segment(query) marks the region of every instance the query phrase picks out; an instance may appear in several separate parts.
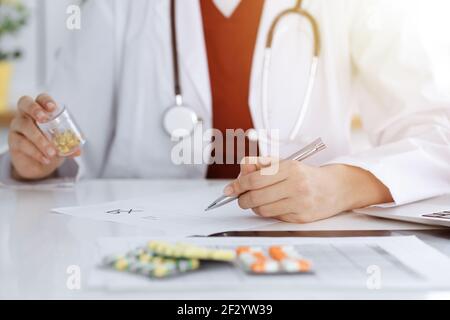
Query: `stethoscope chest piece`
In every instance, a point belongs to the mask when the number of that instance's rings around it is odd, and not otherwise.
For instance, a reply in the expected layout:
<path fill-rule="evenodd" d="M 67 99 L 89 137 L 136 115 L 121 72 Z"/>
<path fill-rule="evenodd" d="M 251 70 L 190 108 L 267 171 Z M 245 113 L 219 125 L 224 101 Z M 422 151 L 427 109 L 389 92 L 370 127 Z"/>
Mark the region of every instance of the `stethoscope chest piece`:
<path fill-rule="evenodd" d="M 201 120 L 198 117 L 195 111 L 189 107 L 182 105 L 175 105 L 169 108 L 168 108 L 164 115 L 163 120 L 163 125 L 166 132 L 172 139 L 177 140 L 191 136 L 194 132 L 197 126 Z"/>
<path fill-rule="evenodd" d="M 174 71 L 174 82 L 175 104 L 167 109 L 163 117 L 163 127 L 167 134 L 174 140 L 179 140 L 191 136 L 195 131 L 198 125 L 201 121 L 194 109 L 184 104 L 182 92 L 181 88 L 180 73 L 178 51 L 177 45 L 175 0 L 171 0 L 170 8 L 171 24 L 171 35 L 172 55 Z"/>

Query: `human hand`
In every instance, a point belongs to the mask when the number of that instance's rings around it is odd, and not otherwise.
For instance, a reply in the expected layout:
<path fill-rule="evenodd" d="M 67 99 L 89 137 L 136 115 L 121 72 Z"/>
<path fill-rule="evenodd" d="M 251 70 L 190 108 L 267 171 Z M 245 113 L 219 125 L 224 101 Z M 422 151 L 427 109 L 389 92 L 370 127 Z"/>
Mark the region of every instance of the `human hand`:
<path fill-rule="evenodd" d="M 392 197 L 388 189 L 369 172 L 359 168 L 343 165 L 333 165 L 321 167 L 314 167 L 303 164 L 297 161 L 279 161 L 275 159 L 251 158 L 245 158 L 241 167 L 241 176 L 225 188 L 225 196 L 239 196 L 239 204 L 242 209 L 251 209 L 258 215 L 263 217 L 272 218 L 291 223 L 306 223 L 328 218 L 342 212 L 379 203 L 392 202 Z"/>
<path fill-rule="evenodd" d="M 52 175 L 63 163 L 64 159 L 58 156 L 56 148 L 44 135 L 37 126 L 37 122 L 44 123 L 49 120 L 50 113 L 56 110 L 57 106 L 53 99 L 48 94 L 41 94 L 34 101 L 31 97 L 25 96 L 20 99 L 18 103 L 18 111 L 12 121 L 10 127 L 8 141 L 13 169 L 13 177 L 26 180 L 37 180 L 46 178 Z M 73 156 L 80 156 L 79 152 Z"/>

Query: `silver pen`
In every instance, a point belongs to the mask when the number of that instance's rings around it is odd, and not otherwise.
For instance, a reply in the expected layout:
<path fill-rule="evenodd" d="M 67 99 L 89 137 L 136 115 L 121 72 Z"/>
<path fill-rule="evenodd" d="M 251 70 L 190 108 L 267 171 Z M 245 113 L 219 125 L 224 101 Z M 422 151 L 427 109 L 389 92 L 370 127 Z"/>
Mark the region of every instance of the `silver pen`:
<path fill-rule="evenodd" d="M 325 149 L 326 149 L 326 145 L 323 143 L 322 139 L 319 138 L 312 143 L 307 146 L 289 157 L 285 160 L 292 160 L 300 162 L 308 158 Z M 223 195 L 216 200 L 209 206 L 205 210 L 205 212 L 221 207 L 229 203 L 238 199 L 240 197 L 232 197 Z"/>

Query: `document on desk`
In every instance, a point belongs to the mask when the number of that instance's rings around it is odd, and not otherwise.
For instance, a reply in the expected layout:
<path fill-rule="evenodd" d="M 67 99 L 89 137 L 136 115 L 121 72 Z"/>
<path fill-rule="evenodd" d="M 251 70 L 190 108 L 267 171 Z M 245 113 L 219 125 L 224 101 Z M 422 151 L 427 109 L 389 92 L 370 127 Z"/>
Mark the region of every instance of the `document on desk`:
<path fill-rule="evenodd" d="M 259 218 L 250 212 L 241 210 L 235 202 L 207 214 L 204 210 L 210 201 L 220 194 L 222 187 L 216 187 L 204 187 L 180 192 L 153 194 L 148 197 L 81 207 L 59 208 L 52 210 L 53 212 L 83 218 L 120 223 L 137 226 L 146 226 L 159 231 L 166 236 L 191 236 L 196 235 L 203 236 L 215 233 L 229 231 L 247 230 L 274 224 L 276 220 Z"/>
<path fill-rule="evenodd" d="M 229 264 L 209 266 L 195 272 L 170 279 L 158 280 L 101 269 L 97 267 L 104 256 L 123 253 L 140 246 L 150 240 L 145 238 L 103 238 L 98 240 L 98 256 L 93 259 L 88 284 L 91 288 L 116 291 L 158 291 L 231 290 L 235 291 L 274 290 L 322 290 L 329 288 L 351 290 L 419 290 L 450 289 L 450 258 L 429 246 L 415 237 L 345 238 L 201 238 L 181 239 L 182 242 L 220 248 L 233 248 L 247 245 L 264 247 L 274 245 L 292 245 L 303 256 L 312 261 L 314 273 L 301 275 L 251 276 Z M 173 242 L 177 239 L 161 239 Z"/>

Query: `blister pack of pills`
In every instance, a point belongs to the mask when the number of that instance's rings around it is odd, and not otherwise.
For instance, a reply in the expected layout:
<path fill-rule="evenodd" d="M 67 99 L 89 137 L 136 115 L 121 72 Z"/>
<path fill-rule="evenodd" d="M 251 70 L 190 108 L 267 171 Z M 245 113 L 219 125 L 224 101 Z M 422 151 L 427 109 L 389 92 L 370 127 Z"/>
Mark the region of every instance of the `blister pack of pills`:
<path fill-rule="evenodd" d="M 123 255 L 114 255 L 108 256 L 103 259 L 102 266 L 113 269 L 117 271 L 137 274 L 153 278 L 165 278 L 198 270 L 203 262 L 213 261 L 218 262 L 235 262 L 236 254 L 234 250 L 215 249 L 180 243 L 172 244 L 161 241 L 151 241 L 145 246 L 131 251 Z"/>
<path fill-rule="evenodd" d="M 117 271 L 133 273 L 152 278 L 164 278 L 181 274 L 199 269 L 200 265 L 200 261 L 195 259 L 174 259 L 161 257 L 154 255 L 154 254 L 143 249 L 137 249 L 125 255 L 116 255 L 105 257 L 102 264 L 105 267 L 111 268 Z"/>
<path fill-rule="evenodd" d="M 300 255 L 293 246 L 273 246 L 268 248 L 252 247 L 241 247 L 230 249 L 212 248 L 183 243 L 173 244 L 161 241 L 150 241 L 144 246 L 130 251 L 123 255 L 113 255 L 105 257 L 102 263 L 103 267 L 109 268 L 117 271 L 137 274 L 152 278 L 165 278 L 198 270 L 207 262 L 226 263 L 236 267 L 247 273 L 257 275 L 272 274 L 291 274 L 308 273 L 312 271 L 312 263 Z"/>
<path fill-rule="evenodd" d="M 272 247 L 265 249 L 258 247 L 240 247 L 236 249 L 237 257 L 236 264 L 247 273 L 258 275 L 267 274 L 295 274 L 312 272 L 312 265 L 311 261 L 305 258 L 292 246 L 272 246 Z"/>

